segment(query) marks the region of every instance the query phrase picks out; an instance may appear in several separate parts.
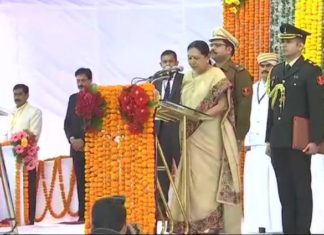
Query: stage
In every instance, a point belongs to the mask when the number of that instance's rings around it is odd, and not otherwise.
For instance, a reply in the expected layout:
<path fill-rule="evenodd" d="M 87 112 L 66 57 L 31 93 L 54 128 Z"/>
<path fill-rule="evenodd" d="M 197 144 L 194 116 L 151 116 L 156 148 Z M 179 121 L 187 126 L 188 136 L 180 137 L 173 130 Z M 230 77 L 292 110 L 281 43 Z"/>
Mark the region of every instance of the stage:
<path fill-rule="evenodd" d="M 19 226 L 18 229 L 18 233 L 21 234 L 84 234 L 84 224 L 74 224 L 76 225 L 70 224 L 66 224 L 47 222 L 42 222 L 40 223 L 36 223 L 35 225 L 23 226 Z M 0 234 L 2 234 L 10 230 L 10 228 L 8 227 L 0 227 Z M 161 222 L 159 222 L 157 227 L 157 231 L 160 232 L 162 228 L 161 226 Z"/>
<path fill-rule="evenodd" d="M 84 232 L 84 226 L 83 224 L 69 225 L 63 224 L 43 223 L 36 223 L 35 225 L 23 226 L 19 226 L 18 229 L 18 233 L 21 234 L 83 234 Z M 4 233 L 8 231 L 9 231 L 9 227 L 1 227 L 0 229 L 0 233 Z"/>

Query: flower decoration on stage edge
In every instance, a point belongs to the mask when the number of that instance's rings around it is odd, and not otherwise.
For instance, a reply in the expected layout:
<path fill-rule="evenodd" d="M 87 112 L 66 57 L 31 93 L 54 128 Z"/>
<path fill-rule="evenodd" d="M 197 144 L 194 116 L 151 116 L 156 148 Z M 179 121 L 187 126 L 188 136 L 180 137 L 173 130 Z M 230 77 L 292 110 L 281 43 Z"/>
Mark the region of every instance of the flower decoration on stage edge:
<path fill-rule="evenodd" d="M 134 134 L 138 134 L 143 132 L 144 125 L 147 121 L 149 117 L 150 108 L 154 107 L 156 104 L 156 102 L 151 101 L 149 97 L 143 88 L 139 86 L 135 85 L 131 85 L 131 86 L 123 88 L 120 95 L 118 99 L 120 107 L 120 112 L 123 119 L 128 123 L 129 131 Z"/>
<path fill-rule="evenodd" d="M 36 168 L 38 157 L 38 152 L 39 148 L 37 145 L 36 136 L 31 132 L 27 130 L 26 130 L 19 132 L 12 135 L 11 139 L 11 143 L 13 146 L 14 155 L 16 156 L 17 160 L 24 163 L 25 168 L 29 171 L 30 171 Z"/>
<path fill-rule="evenodd" d="M 100 92 L 98 91 L 98 87 L 96 84 L 92 84 L 89 88 L 85 88 L 84 90 L 79 92 L 77 96 L 77 100 L 75 109 L 76 115 L 84 120 L 84 127 L 85 131 L 90 132 L 96 132 L 102 129 L 103 120 L 106 110 L 106 103 Z"/>

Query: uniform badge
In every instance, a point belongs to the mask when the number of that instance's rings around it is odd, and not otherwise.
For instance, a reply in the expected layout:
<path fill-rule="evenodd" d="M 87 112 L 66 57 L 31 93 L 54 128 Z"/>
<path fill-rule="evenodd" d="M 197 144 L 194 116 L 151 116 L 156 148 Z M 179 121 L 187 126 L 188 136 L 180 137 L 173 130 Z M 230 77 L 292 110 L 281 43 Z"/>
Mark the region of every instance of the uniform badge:
<path fill-rule="evenodd" d="M 324 75 L 320 76 L 318 76 L 317 79 L 317 84 L 321 86 L 323 86 L 324 84 Z"/>
<path fill-rule="evenodd" d="M 242 92 L 243 96 L 248 97 L 252 95 L 252 89 L 250 87 L 246 87 L 242 89 Z"/>

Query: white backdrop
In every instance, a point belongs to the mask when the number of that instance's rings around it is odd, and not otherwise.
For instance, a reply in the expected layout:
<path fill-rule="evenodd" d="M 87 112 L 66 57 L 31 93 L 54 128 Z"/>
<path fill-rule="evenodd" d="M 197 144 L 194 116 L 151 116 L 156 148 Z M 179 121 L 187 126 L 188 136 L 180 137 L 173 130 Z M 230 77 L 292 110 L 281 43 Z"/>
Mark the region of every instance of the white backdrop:
<path fill-rule="evenodd" d="M 159 56 L 164 49 L 173 49 L 178 53 L 180 64 L 188 68 L 186 57 L 186 47 L 192 41 L 197 39 L 208 40 L 214 28 L 222 25 L 222 0 L 215 0 L 108 0 L 0 0 L 0 62 L 1 68 L 0 107 L 11 109 L 15 106 L 12 100 L 12 86 L 17 83 L 26 83 L 30 88 L 30 103 L 42 109 L 43 113 L 43 129 L 40 141 L 40 159 L 68 154 L 68 146 L 63 130 L 63 122 L 69 95 L 77 91 L 73 71 L 82 66 L 91 68 L 94 75 L 94 82 L 100 84 L 124 84 L 129 83 L 131 78 L 137 76 L 148 76 L 159 69 Z M 6 127 L 4 118 L 0 118 L 2 132 Z"/>

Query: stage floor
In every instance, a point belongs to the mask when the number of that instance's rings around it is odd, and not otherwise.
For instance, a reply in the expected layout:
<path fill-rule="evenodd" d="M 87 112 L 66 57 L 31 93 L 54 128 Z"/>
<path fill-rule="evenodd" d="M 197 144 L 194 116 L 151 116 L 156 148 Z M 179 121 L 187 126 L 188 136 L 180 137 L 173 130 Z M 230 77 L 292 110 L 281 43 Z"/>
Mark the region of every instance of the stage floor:
<path fill-rule="evenodd" d="M 43 223 L 36 223 L 35 225 L 21 226 L 18 227 L 18 233 L 21 234 L 84 234 L 84 224 L 74 224 L 76 225 L 70 224 L 63 224 Z M 8 227 L 0 227 L 0 234 L 2 234 L 7 232 L 11 229 Z M 161 231 L 161 222 L 159 222 L 157 231 Z"/>
<path fill-rule="evenodd" d="M 52 224 L 38 223 L 34 225 L 22 226 L 18 226 L 18 233 L 21 234 L 83 234 L 84 232 L 84 225 L 82 224 L 73 225 L 59 224 Z M 0 229 L 0 233 L 2 233 L 6 232 L 11 228 L 7 227 L 1 227 Z"/>

